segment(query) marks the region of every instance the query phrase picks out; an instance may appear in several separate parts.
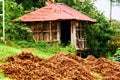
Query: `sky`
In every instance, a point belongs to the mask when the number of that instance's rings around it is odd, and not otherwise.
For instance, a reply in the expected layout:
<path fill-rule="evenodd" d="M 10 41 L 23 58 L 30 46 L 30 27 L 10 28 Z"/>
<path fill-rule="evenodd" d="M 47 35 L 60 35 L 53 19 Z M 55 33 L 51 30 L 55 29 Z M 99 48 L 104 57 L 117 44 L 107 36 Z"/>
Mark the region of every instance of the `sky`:
<path fill-rule="evenodd" d="M 97 0 L 95 3 L 95 5 L 98 9 L 99 10 L 102 12 L 104 12 L 104 15 L 108 18 L 110 18 L 110 14 L 109 16 L 110 12 L 110 0 Z M 112 19 L 115 19 L 120 21 L 120 6 L 113 6 L 112 9 Z"/>

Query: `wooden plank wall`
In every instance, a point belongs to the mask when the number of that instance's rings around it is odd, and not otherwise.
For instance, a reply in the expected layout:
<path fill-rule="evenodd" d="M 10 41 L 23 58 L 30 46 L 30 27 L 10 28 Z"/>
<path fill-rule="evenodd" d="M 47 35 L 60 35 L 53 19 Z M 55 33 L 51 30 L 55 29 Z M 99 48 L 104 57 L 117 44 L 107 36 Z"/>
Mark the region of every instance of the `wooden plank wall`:
<path fill-rule="evenodd" d="M 59 30 L 58 25 L 59 27 L 59 22 L 55 21 L 53 22 L 37 22 L 31 23 L 29 24 L 30 28 L 33 32 L 34 38 L 36 42 L 43 41 L 49 42 L 58 41 L 58 37 L 57 36 L 59 32 L 58 28 Z"/>
<path fill-rule="evenodd" d="M 85 38 L 84 37 L 84 27 L 83 22 L 75 20 L 73 22 L 72 20 L 72 25 L 73 29 L 74 41 L 73 39 L 75 47 L 77 50 L 83 50 L 87 49 L 87 42 Z"/>

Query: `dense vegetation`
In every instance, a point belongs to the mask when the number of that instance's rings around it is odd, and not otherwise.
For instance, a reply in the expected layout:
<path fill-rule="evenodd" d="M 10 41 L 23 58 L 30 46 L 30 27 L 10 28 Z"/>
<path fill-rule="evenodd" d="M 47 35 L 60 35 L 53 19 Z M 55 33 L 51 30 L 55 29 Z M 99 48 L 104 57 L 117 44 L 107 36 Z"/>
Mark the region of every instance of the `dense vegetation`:
<path fill-rule="evenodd" d="M 120 61 L 120 48 L 118 48 L 115 54 L 115 59 L 116 61 Z"/>
<path fill-rule="evenodd" d="M 0 36 L 2 36 L 2 16 L 0 16 Z M 2 2 L 0 2 L 0 14 L 2 14 Z"/>
<path fill-rule="evenodd" d="M 111 44 L 112 41 L 117 38 L 118 40 L 118 37 L 115 38 L 115 35 L 113 35 L 115 32 L 113 28 L 112 29 L 113 25 L 111 26 L 109 22 L 103 14 L 104 13 L 102 13 L 96 9 L 97 8 L 93 5 L 94 3 L 90 0 L 84 0 L 86 1 L 82 3 L 77 0 L 70 0 L 72 1 L 66 0 L 55 0 L 55 2 L 59 2 L 64 3 L 68 5 L 85 14 L 91 17 L 92 18 L 94 18 L 99 22 L 95 24 L 90 24 L 86 25 L 85 31 L 86 30 L 85 36 L 88 42 L 89 49 L 88 52 L 89 53 L 97 57 L 103 56 L 107 56 L 108 53 L 110 53 L 114 54 L 116 50 L 119 46 L 116 47 Z M 37 43 L 33 43 L 33 36 L 29 33 L 32 31 L 28 28 L 27 28 L 25 24 L 21 23 L 14 23 L 11 21 L 17 18 L 19 19 L 20 15 L 21 17 L 22 15 L 37 9 L 43 6 L 45 6 L 45 0 L 29 0 L 31 1 L 23 0 L 5 0 L 5 7 L 6 15 L 5 13 L 6 19 L 5 25 L 6 31 L 6 40 L 10 40 L 22 46 L 23 46 L 22 44 L 27 44 L 23 47 L 28 47 L 29 44 L 30 46 L 29 47 L 33 47 L 32 44 L 35 47 Z M 0 31 L 0 36 L 2 36 L 2 31 Z M 2 30 L 2 26 L 0 26 L 1 29 L 0 30 Z M 115 49 L 112 51 L 113 47 Z M 40 45 L 37 45 L 38 46 L 40 47 Z M 116 21 L 115 24 L 117 23 Z M 109 45 L 108 43 L 109 41 Z M 114 44 L 116 44 L 115 42 Z"/>

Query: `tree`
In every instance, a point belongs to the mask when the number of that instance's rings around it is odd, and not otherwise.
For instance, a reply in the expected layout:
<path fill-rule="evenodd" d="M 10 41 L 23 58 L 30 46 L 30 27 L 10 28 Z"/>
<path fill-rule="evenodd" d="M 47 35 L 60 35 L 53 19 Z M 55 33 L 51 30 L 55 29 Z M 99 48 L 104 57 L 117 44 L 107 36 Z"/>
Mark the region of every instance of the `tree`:
<path fill-rule="evenodd" d="M 119 49 L 120 45 L 120 36 L 119 38 L 120 34 L 120 22 L 115 20 L 113 20 L 112 23 L 112 25 L 114 32 L 113 38 L 110 40 L 108 44 L 110 49 L 110 52 L 115 53 L 118 47 Z"/>
<path fill-rule="evenodd" d="M 2 16 L 0 16 L 0 37 L 2 37 Z M 0 2 L 0 14 L 2 14 L 2 2 Z"/>
<path fill-rule="evenodd" d="M 6 30 L 5 28 L 6 35 L 6 39 L 13 40 L 11 41 L 22 40 L 28 40 L 30 39 L 26 39 L 30 36 L 28 30 L 28 29 L 24 24 L 18 23 L 13 23 L 12 20 L 21 16 L 24 14 L 24 9 L 22 5 L 20 4 L 18 4 L 12 0 L 5 0 L 5 9 L 6 13 L 5 14 L 5 26 Z"/>
<path fill-rule="evenodd" d="M 55 0 L 55 2 L 60 3 L 64 3 L 68 5 L 69 6 L 71 6 L 75 5 L 75 1 L 73 0 Z"/>
<path fill-rule="evenodd" d="M 25 10 L 31 10 L 31 9 L 35 10 L 36 8 L 40 8 L 44 6 L 45 4 L 45 0 L 15 0 L 16 3 L 17 1 L 17 3 L 22 5 Z"/>

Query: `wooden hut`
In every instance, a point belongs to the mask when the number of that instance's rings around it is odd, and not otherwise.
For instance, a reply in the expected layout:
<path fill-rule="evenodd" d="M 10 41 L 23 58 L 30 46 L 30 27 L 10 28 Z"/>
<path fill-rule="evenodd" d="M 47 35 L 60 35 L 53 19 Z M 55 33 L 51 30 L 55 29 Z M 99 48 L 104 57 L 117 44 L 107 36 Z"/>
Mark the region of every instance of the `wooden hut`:
<path fill-rule="evenodd" d="M 28 27 L 32 30 L 34 37 L 35 41 L 37 42 L 41 41 L 52 42 L 63 42 L 61 43 L 66 44 L 70 42 L 71 42 L 76 49 L 79 50 L 85 50 L 87 48 L 86 43 L 86 41 L 83 35 L 84 31 L 84 27 L 83 23 L 85 23 L 92 22 L 90 23 L 96 22 L 96 20 L 89 17 L 83 14 L 68 6 L 62 3 L 54 3 L 47 6 L 41 8 L 37 10 L 27 14 L 21 17 L 21 22 L 27 23 Z"/>

